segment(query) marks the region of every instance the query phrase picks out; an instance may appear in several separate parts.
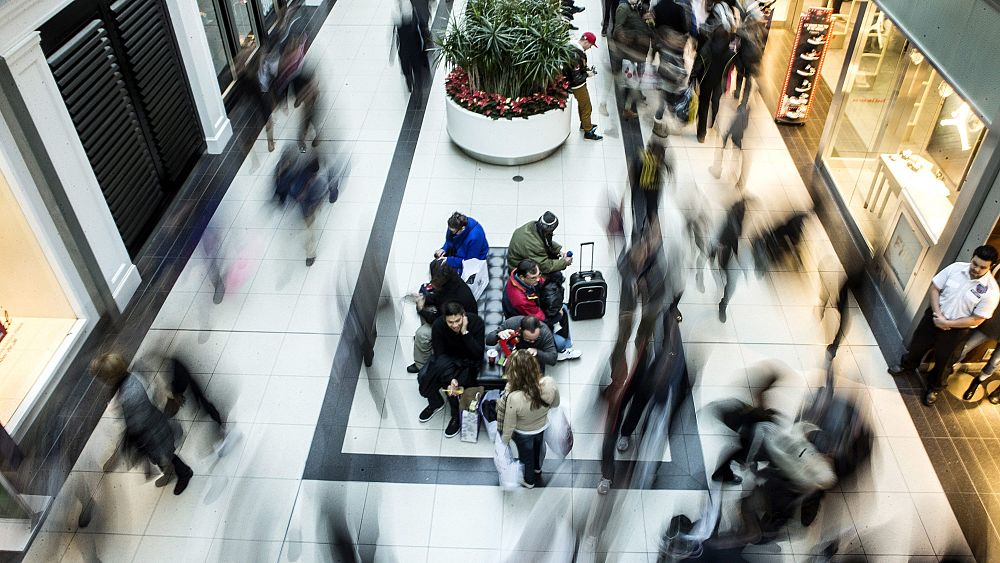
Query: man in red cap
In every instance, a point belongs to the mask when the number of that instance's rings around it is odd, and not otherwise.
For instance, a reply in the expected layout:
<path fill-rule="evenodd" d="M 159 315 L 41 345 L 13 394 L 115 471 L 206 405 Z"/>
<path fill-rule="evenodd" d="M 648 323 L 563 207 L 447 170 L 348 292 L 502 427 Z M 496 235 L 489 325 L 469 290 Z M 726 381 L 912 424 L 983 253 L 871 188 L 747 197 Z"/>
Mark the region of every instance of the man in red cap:
<path fill-rule="evenodd" d="M 587 79 L 596 72 L 592 66 L 588 68 L 586 50 L 596 46 L 596 36 L 590 31 L 583 33 L 576 46 L 579 50 L 568 73 L 571 91 L 576 99 L 581 123 L 581 130 L 584 134 L 584 138 L 590 140 L 601 140 L 603 136 L 596 134 L 596 126 L 591 122 L 592 106 L 587 86 Z"/>

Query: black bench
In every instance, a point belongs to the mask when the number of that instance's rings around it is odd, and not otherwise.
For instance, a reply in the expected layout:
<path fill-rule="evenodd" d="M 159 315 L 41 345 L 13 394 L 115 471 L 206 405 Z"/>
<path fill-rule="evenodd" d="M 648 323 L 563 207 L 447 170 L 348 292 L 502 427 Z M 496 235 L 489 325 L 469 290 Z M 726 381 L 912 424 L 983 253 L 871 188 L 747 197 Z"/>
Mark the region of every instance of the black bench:
<path fill-rule="evenodd" d="M 503 294 L 509 273 L 507 262 L 507 247 L 491 247 L 488 255 L 487 262 L 489 281 L 487 288 L 480 297 L 477 304 L 480 316 L 484 319 L 486 335 L 496 330 L 505 319 L 502 303 Z M 502 368 L 498 365 L 491 367 L 484 353 L 483 368 L 478 379 L 478 384 L 488 389 L 505 387 L 506 382 L 502 374 Z M 487 346 L 487 350 L 497 347 Z"/>

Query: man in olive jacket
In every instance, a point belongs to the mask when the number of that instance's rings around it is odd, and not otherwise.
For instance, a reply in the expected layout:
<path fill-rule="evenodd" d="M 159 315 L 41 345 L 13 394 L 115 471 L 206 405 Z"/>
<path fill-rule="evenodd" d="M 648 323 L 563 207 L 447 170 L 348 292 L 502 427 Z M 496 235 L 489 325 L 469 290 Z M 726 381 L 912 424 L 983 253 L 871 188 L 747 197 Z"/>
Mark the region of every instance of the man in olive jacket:
<path fill-rule="evenodd" d="M 513 234 L 509 244 L 507 256 L 509 270 L 515 270 L 523 259 L 531 259 L 537 263 L 542 274 L 547 275 L 553 272 L 560 272 L 573 263 L 572 257 L 563 253 L 561 245 L 553 241 L 553 234 L 558 224 L 558 219 L 551 211 L 546 211 L 538 220 L 527 223 L 518 228 Z"/>

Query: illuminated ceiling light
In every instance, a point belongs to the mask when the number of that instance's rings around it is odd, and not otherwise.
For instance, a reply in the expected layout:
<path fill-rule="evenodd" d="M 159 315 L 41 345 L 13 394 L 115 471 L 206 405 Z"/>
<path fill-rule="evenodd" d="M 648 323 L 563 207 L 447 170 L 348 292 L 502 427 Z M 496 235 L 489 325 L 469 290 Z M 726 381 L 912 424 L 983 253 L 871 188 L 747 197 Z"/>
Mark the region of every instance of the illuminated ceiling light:
<path fill-rule="evenodd" d="M 914 65 L 918 65 L 922 63 L 925 59 L 924 55 L 918 50 L 916 48 L 912 48 L 909 53 L 909 57 L 911 61 Z"/>
<path fill-rule="evenodd" d="M 947 82 L 943 81 L 938 84 L 937 90 L 938 94 L 943 98 L 947 98 L 954 93 L 954 89 Z"/>

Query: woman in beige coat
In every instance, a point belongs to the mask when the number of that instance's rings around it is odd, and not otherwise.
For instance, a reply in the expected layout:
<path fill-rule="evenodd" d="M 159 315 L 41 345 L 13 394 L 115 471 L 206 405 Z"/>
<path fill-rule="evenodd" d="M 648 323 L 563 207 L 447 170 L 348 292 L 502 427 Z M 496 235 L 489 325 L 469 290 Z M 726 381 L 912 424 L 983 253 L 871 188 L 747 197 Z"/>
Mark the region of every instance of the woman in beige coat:
<path fill-rule="evenodd" d="M 521 484 L 527 488 L 533 488 L 540 474 L 544 455 L 544 432 L 548 425 L 547 414 L 550 408 L 559 406 L 559 393 L 554 380 L 550 377 L 543 377 L 538 363 L 529 349 L 515 350 L 508 360 L 506 367 L 507 384 L 504 395 L 499 401 L 497 407 L 498 429 L 504 444 L 508 444 L 512 438 L 517 446 L 519 460 L 524 464 L 524 478 Z"/>

